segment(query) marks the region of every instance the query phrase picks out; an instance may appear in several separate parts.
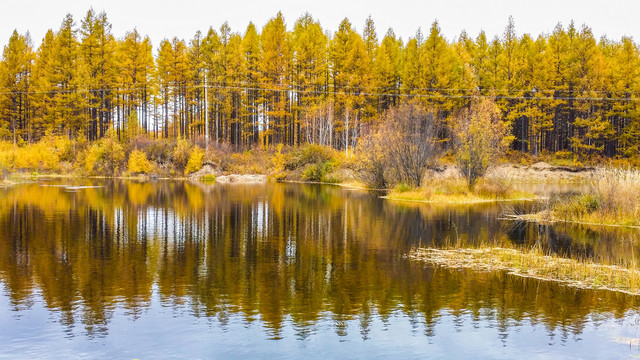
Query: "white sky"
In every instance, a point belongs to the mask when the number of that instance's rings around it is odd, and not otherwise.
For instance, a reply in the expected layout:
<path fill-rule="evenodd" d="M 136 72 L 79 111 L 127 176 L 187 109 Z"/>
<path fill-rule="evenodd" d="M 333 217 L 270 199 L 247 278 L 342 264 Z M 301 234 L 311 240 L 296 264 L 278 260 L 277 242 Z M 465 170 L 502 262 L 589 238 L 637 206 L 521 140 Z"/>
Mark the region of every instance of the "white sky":
<path fill-rule="evenodd" d="M 636 41 L 640 40 L 640 24 L 636 22 L 640 13 L 640 1 L 630 0 L 477 0 L 423 0 L 319 0 L 315 1 L 299 0 L 170 0 L 143 1 L 131 0 L 0 0 L 0 45 L 5 46 L 14 28 L 23 33 L 30 30 L 36 49 L 48 28 L 58 29 L 66 13 L 71 13 L 78 24 L 91 6 L 98 12 L 105 10 L 112 25 L 114 36 L 121 37 L 135 26 L 141 33 L 149 35 L 155 47 L 164 38 L 178 37 L 190 40 L 196 30 L 207 31 L 211 25 L 217 30 L 224 21 L 228 21 L 233 31 L 244 32 L 250 20 L 260 28 L 280 10 L 283 14 L 290 29 L 297 18 L 308 11 L 324 28 L 334 32 L 343 17 L 347 17 L 360 33 L 366 18 L 371 14 L 380 40 L 390 26 L 405 41 L 414 34 L 419 27 L 427 34 L 432 22 L 437 18 L 445 36 L 450 40 L 458 36 L 464 28 L 474 39 L 482 28 L 490 38 L 502 33 L 510 15 L 514 17 L 517 34 L 529 33 L 536 35 L 550 32 L 559 21 L 566 26 L 573 18 L 578 27 L 584 23 L 591 27 L 596 37 L 606 34 L 609 38 L 618 39 L 624 35 L 632 36 Z"/>

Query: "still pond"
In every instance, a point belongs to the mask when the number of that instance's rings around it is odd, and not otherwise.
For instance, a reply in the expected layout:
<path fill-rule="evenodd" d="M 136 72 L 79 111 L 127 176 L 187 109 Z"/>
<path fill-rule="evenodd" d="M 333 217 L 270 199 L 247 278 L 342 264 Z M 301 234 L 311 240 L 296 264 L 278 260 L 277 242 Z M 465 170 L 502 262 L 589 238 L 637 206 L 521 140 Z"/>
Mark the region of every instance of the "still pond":
<path fill-rule="evenodd" d="M 568 256 L 631 262 L 640 251 L 640 231 L 619 229 L 598 229 L 564 225 L 547 226 L 499 220 L 504 211 L 525 211 L 535 203 L 450 206 L 394 202 L 378 198 L 378 194 L 331 186 L 296 184 L 206 185 L 169 181 L 53 180 L 0 188 L 0 358 L 112 358 L 125 359 L 198 358 L 632 358 L 640 356 L 640 298 L 610 291 L 580 290 L 553 283 L 493 272 L 449 269 L 410 260 L 405 255 L 419 246 L 498 244 L 520 247 L 542 246 L 547 252 Z M 549 195 L 565 189 L 536 189 Z"/>

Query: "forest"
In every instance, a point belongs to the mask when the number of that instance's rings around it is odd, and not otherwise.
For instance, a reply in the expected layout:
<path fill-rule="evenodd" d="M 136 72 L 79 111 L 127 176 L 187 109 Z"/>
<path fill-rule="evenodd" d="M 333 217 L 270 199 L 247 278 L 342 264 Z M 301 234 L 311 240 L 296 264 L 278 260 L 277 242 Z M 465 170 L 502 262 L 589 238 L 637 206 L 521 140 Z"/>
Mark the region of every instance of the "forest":
<path fill-rule="evenodd" d="M 503 34 L 490 39 L 483 31 L 475 37 L 463 32 L 455 39 L 445 39 L 436 20 L 424 35 L 419 28 L 414 36 L 404 41 L 389 28 L 382 36 L 369 17 L 360 29 L 345 18 L 336 30 L 325 29 L 308 13 L 289 26 L 280 12 L 259 29 L 252 22 L 242 31 L 234 31 L 227 24 L 195 34 L 192 39 L 167 38 L 154 47 L 149 38 L 135 29 L 116 39 L 106 14 L 90 10 L 78 23 L 68 14 L 58 30 L 49 30 L 38 46 L 28 34 L 13 33 L 4 48 L 0 69 L 0 139 L 17 145 L 35 143 L 49 134 L 89 143 L 106 136 L 112 130 L 120 142 L 139 134 L 158 139 L 183 139 L 227 144 L 238 151 L 260 146 L 318 144 L 349 152 L 362 137 L 377 131 L 389 109 L 408 101 L 421 104 L 441 126 L 438 135 L 440 143 L 453 145 L 451 133 L 458 114 L 468 108 L 475 99 L 490 99 L 498 106 L 502 120 L 508 125 L 510 148 L 532 155 L 566 153 L 582 158 L 637 157 L 640 144 L 640 56 L 637 43 L 630 37 L 596 39 L 588 25 L 558 24 L 550 34 L 518 34 L 513 19 L 509 18 Z"/>

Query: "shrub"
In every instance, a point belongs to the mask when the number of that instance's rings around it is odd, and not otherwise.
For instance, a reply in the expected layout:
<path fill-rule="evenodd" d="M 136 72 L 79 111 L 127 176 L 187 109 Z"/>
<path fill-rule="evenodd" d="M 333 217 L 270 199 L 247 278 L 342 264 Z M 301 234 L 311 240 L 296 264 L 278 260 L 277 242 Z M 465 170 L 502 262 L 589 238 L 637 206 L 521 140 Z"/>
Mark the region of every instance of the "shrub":
<path fill-rule="evenodd" d="M 87 172 L 91 174 L 114 175 L 120 168 L 125 157 L 124 147 L 119 143 L 112 130 L 110 130 L 106 136 L 101 139 L 94 142 L 87 151 L 84 161 L 84 167 Z"/>
<path fill-rule="evenodd" d="M 11 142 L 5 141 L 0 141 L 0 171 L 5 171 L 11 169 L 15 167 L 16 148 Z"/>
<path fill-rule="evenodd" d="M 426 169 L 430 166 L 434 166 L 442 152 L 442 147 L 437 141 L 437 135 L 439 131 L 434 113 L 428 111 L 418 102 L 412 101 L 403 103 L 398 107 L 390 109 L 385 118 L 378 140 L 382 142 L 382 150 L 387 164 L 397 181 L 415 187 L 420 187 Z"/>
<path fill-rule="evenodd" d="M 484 99 L 473 102 L 469 109 L 462 110 L 453 121 L 454 143 L 456 150 L 456 161 L 467 181 L 467 185 L 471 189 L 480 178 L 484 176 L 487 170 L 504 152 L 513 139 L 509 134 L 509 125 L 501 119 L 500 111 L 494 101 Z"/>
<path fill-rule="evenodd" d="M 179 139 L 177 142 L 172 154 L 172 160 L 175 167 L 180 170 L 185 170 L 190 157 L 191 152 L 191 148 L 189 142 L 185 139 Z"/>
<path fill-rule="evenodd" d="M 430 166 L 434 166 L 443 151 L 437 140 L 437 135 L 440 129 L 436 123 L 436 118 L 434 114 L 428 111 L 418 102 L 411 101 L 402 103 L 399 107 L 391 108 L 387 113 L 378 131 L 362 138 L 356 150 L 356 155 L 360 160 L 355 169 L 369 186 L 379 188 L 386 187 L 387 183 L 394 181 L 407 184 L 413 187 L 420 187 L 426 169 Z"/>
<path fill-rule="evenodd" d="M 386 174 L 386 160 L 380 137 L 380 134 L 371 134 L 360 139 L 355 151 L 355 158 L 352 163 L 353 169 L 361 180 L 368 186 L 375 189 L 381 189 L 386 187 L 388 182 Z"/>
<path fill-rule="evenodd" d="M 0 143 L 0 170 L 16 169 L 33 170 L 39 171 L 44 170 L 57 170 L 62 156 L 66 157 L 70 157 L 68 154 L 71 148 L 71 141 L 63 137 L 52 136 L 49 134 L 39 142 L 34 144 L 24 144 L 21 146 L 15 146 L 11 143 L 7 142 Z"/>
<path fill-rule="evenodd" d="M 293 153 L 286 163 L 285 168 L 289 170 L 293 170 L 304 167 L 309 164 L 318 164 L 327 162 L 334 158 L 335 151 L 328 147 L 322 145 L 312 144 L 307 144 L 302 147 Z"/>
<path fill-rule="evenodd" d="M 302 179 L 305 181 L 310 181 L 319 182 L 323 181 L 324 176 L 332 170 L 332 166 L 328 162 L 319 163 L 309 164 L 305 167 L 302 173 Z"/>
<path fill-rule="evenodd" d="M 271 157 L 271 161 L 273 168 L 273 173 L 277 180 L 283 177 L 283 173 L 285 169 L 286 159 L 282 152 L 283 144 L 278 144 L 275 154 Z"/>
<path fill-rule="evenodd" d="M 135 150 L 130 153 L 128 164 L 128 173 L 142 173 L 146 174 L 150 173 L 153 169 L 153 165 L 151 163 L 147 158 L 146 154 L 139 150 Z"/>
<path fill-rule="evenodd" d="M 200 148 L 196 147 L 191 153 L 184 171 L 186 175 L 187 174 L 195 172 L 201 169 L 203 164 L 204 156 L 204 151 Z"/>

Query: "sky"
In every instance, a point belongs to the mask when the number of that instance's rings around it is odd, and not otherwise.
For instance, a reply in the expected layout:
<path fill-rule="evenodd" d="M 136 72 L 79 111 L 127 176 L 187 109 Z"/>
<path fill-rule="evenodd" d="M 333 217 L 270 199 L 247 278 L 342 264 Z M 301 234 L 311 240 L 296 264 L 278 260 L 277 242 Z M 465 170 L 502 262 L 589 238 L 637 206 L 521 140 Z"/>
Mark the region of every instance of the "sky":
<path fill-rule="evenodd" d="M 360 33 L 367 17 L 372 16 L 380 40 L 390 27 L 405 41 L 414 35 L 419 27 L 426 34 L 434 20 L 438 20 L 444 36 L 451 40 L 456 38 L 464 30 L 474 39 L 482 29 L 490 38 L 503 32 L 509 17 L 513 16 L 517 34 L 529 33 L 535 36 L 542 33 L 550 33 L 558 22 L 567 25 L 572 19 L 578 27 L 586 23 L 598 38 L 605 34 L 610 38 L 619 40 L 622 35 L 632 36 L 636 41 L 640 40 L 640 24 L 636 23 L 640 8 L 640 1 L 630 0 L 527 0 L 489 0 L 475 1 L 451 0 L 425 1 L 409 0 L 321 0 L 314 1 L 298 0 L 208 0 L 163 0 L 149 1 L 127 0 L 95 0 L 91 1 L 71 0 L 0 0 L 2 4 L 0 11 L 0 46 L 5 46 L 14 29 L 21 33 L 29 31 L 37 48 L 48 28 L 57 31 L 66 13 L 71 13 L 78 24 L 91 6 L 98 12 L 105 10 L 113 26 L 112 31 L 116 37 L 123 37 L 126 32 L 136 28 L 139 32 L 149 35 L 155 47 L 162 39 L 175 37 L 191 39 L 197 30 L 205 32 L 211 27 L 218 29 L 226 20 L 234 31 L 243 32 L 251 20 L 259 29 L 280 10 L 283 14 L 290 29 L 297 19 L 307 11 L 327 30 L 335 32 L 340 23 L 346 16 Z"/>

